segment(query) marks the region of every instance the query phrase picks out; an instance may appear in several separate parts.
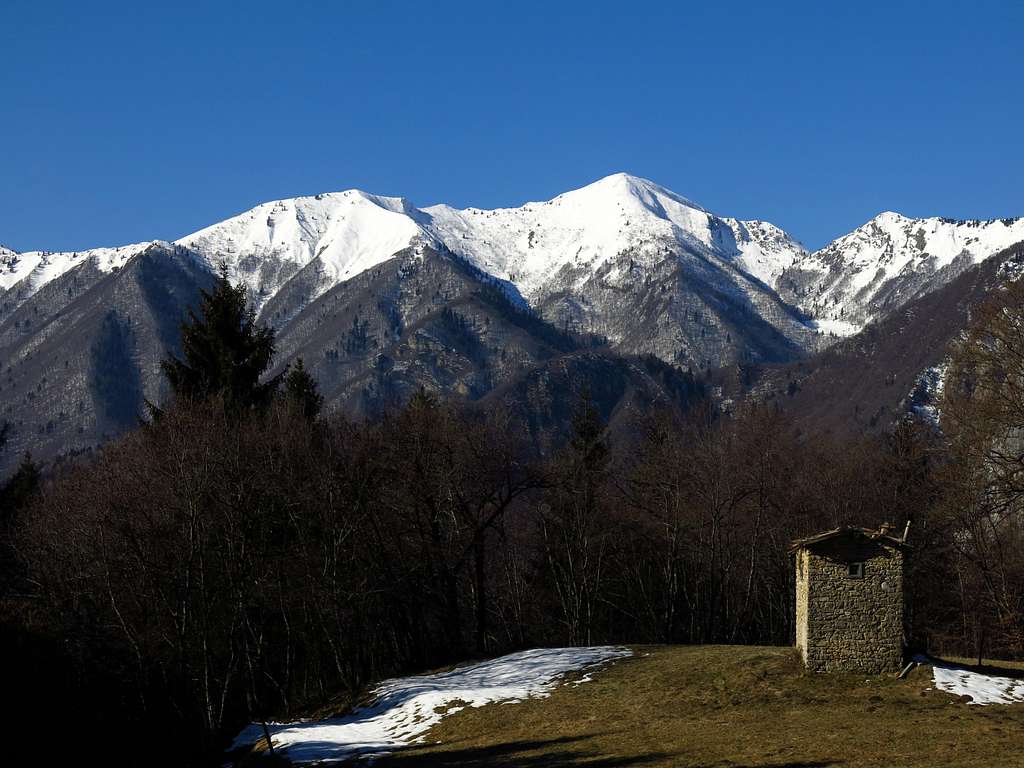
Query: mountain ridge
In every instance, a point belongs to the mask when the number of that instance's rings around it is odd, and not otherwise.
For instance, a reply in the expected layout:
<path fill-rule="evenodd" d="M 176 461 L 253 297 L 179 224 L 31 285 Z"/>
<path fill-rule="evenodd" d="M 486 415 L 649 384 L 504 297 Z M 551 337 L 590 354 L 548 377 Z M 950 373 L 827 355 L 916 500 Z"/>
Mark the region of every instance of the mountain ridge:
<path fill-rule="evenodd" d="M 952 219 L 944 217 L 912 218 L 886 210 L 854 230 L 796 261 L 779 276 L 777 287 L 782 296 L 816 318 L 859 330 L 869 322 L 952 279 L 967 269 L 1024 240 L 1024 218 L 1000 218 L 988 220 Z"/>
<path fill-rule="evenodd" d="M 503 402 L 535 426 L 538 445 L 551 445 L 566 422 L 565 400 L 608 379 L 603 415 L 617 423 L 651 403 L 689 402 L 702 377 L 724 367 L 745 371 L 799 363 L 828 366 L 829 358 L 813 357 L 845 336 L 855 336 L 908 302 L 933 294 L 989 258 L 1005 240 L 1024 242 L 1024 218 L 975 221 L 912 219 L 887 212 L 814 253 L 771 222 L 722 217 L 648 179 L 616 174 L 546 201 L 492 210 L 437 205 L 418 208 L 407 199 L 352 190 L 270 201 L 181 238 L 75 252 L 0 252 L 0 417 L 15 425 L 5 462 L 27 449 L 48 460 L 67 450 L 88 450 L 131 426 L 144 399 L 158 403 L 166 394 L 158 360 L 177 349 L 180 319 L 222 267 L 233 284 L 244 284 L 258 320 L 276 329 L 278 348 L 274 372 L 301 356 L 320 384 L 327 406 L 354 415 L 376 416 L 422 388 L 471 402 Z M 825 378 L 799 373 L 805 389 Z M 963 317 L 949 308 L 951 334 Z M 933 365 L 938 349 L 920 358 Z"/>
<path fill-rule="evenodd" d="M 942 217 L 912 218 L 887 210 L 817 251 L 809 251 L 792 235 L 768 221 L 721 216 L 651 180 L 618 172 L 545 201 L 532 201 L 516 207 L 458 209 L 443 203 L 419 208 L 403 197 L 378 195 L 356 189 L 268 201 L 178 239 L 173 244 L 187 248 L 214 269 L 225 264 L 233 282 L 245 283 L 256 309 L 261 310 L 292 276 L 316 261 L 319 278 L 310 288 L 311 299 L 411 246 L 443 246 L 522 294 L 524 301 L 534 307 L 555 290 L 574 289 L 624 251 L 633 251 L 633 268 L 638 260 L 649 266 L 665 248 L 720 260 L 758 281 L 810 318 L 809 326 L 827 337 L 851 335 L 880 313 L 947 281 L 966 268 L 1024 238 L 1024 218 L 961 220 Z M 61 253 L 35 251 L 20 253 L 0 247 L 0 290 L 5 299 L 27 295 L 86 259 L 95 259 L 101 269 L 114 269 L 155 241 Z M 612 268 L 604 280 L 622 277 Z"/>

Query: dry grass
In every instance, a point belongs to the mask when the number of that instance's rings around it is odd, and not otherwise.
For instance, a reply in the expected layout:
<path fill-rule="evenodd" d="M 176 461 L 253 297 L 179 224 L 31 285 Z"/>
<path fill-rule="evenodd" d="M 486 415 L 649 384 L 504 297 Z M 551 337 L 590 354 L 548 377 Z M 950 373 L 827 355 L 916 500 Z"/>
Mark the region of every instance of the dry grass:
<path fill-rule="evenodd" d="M 414 766 L 501 766 L 516 768 L 579 766 L 598 768 L 639 765 L 732 768 L 809 768 L 813 766 L 1024 766 L 1024 706 L 973 706 L 931 689 L 931 669 L 919 668 L 902 681 L 884 677 L 805 675 L 790 648 L 702 647 L 640 647 L 636 657 L 613 664 L 582 686 L 563 685 L 546 699 L 465 710 L 443 720 L 428 736 L 429 745 L 413 747 L 376 762 L 374 768 Z"/>
<path fill-rule="evenodd" d="M 944 660 L 960 665 L 975 671 L 991 674 L 1013 677 L 1024 676 L 1024 661 L 1008 661 L 985 659 L 980 667 L 977 663 L 977 658 L 970 659 L 959 657 L 944 657 Z"/>

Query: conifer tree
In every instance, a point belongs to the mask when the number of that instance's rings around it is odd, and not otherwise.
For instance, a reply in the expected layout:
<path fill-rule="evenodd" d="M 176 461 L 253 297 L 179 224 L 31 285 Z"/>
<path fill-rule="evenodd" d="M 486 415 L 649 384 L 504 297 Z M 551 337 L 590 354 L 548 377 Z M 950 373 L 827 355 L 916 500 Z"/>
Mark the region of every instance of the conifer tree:
<path fill-rule="evenodd" d="M 33 499 L 40 490 L 40 470 L 27 451 L 18 469 L 7 481 L 0 486 L 0 598 L 4 597 L 23 574 L 13 546 L 14 530 L 21 512 Z M 6 437 L 0 429 L 0 436 Z"/>
<path fill-rule="evenodd" d="M 212 290 L 202 290 L 198 312 L 191 310 L 181 328 L 183 360 L 173 355 L 161 362 L 161 367 L 171 386 L 176 398 L 203 400 L 220 395 L 231 409 L 243 410 L 267 404 L 277 388 L 279 377 L 260 382 L 261 377 L 270 365 L 274 352 L 274 330 L 257 324 L 254 313 L 247 305 L 245 288 L 241 285 L 233 287 L 227 278 L 226 269 L 222 269 Z"/>
<path fill-rule="evenodd" d="M 570 444 L 582 464 L 583 469 L 588 473 L 603 471 L 608 462 L 609 450 L 604 440 L 605 424 L 594 402 L 589 388 L 584 388 L 573 414 L 572 423 L 572 433 Z"/>
<path fill-rule="evenodd" d="M 32 498 L 39 489 L 41 476 L 38 465 L 34 462 L 30 454 L 26 452 L 16 472 L 0 488 L 0 523 L 6 524 L 10 518 Z"/>
<path fill-rule="evenodd" d="M 320 413 L 323 403 L 323 398 L 320 394 L 316 381 L 305 368 L 303 358 L 298 358 L 294 366 L 290 367 L 284 379 L 284 398 L 300 411 L 307 420 L 314 421 Z"/>
<path fill-rule="evenodd" d="M 421 412 L 435 410 L 438 406 L 438 401 L 435 395 L 427 392 L 425 388 L 421 386 L 418 391 L 413 394 L 408 403 L 408 410 L 411 412 Z"/>

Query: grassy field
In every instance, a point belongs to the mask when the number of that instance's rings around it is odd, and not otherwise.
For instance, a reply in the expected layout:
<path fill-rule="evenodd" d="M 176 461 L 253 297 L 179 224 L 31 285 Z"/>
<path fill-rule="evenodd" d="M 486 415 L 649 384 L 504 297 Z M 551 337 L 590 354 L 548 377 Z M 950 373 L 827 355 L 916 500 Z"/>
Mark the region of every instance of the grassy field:
<path fill-rule="evenodd" d="M 637 655 L 598 672 L 584 685 L 563 684 L 549 698 L 463 710 L 445 719 L 429 733 L 426 743 L 375 761 L 374 768 L 413 766 L 502 766 L 516 768 L 584 766 L 607 768 L 622 766 L 694 766 L 722 768 L 809 768 L 813 766 L 987 766 L 1024 766 L 1024 705 L 976 707 L 933 689 L 930 668 L 918 668 L 906 678 L 804 674 L 792 649 L 718 646 L 682 647 L 636 647 Z"/>

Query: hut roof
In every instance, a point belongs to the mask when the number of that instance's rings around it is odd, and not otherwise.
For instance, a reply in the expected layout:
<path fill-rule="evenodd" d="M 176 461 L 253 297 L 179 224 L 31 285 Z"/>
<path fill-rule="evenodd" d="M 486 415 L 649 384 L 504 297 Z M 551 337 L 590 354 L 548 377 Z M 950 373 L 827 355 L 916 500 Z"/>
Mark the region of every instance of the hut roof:
<path fill-rule="evenodd" d="M 912 549 L 903 539 L 895 537 L 884 531 L 846 526 L 838 528 L 812 536 L 792 541 L 789 552 L 795 552 L 804 548 L 808 548 L 826 541 L 841 537 L 864 538 L 904 550 Z"/>

